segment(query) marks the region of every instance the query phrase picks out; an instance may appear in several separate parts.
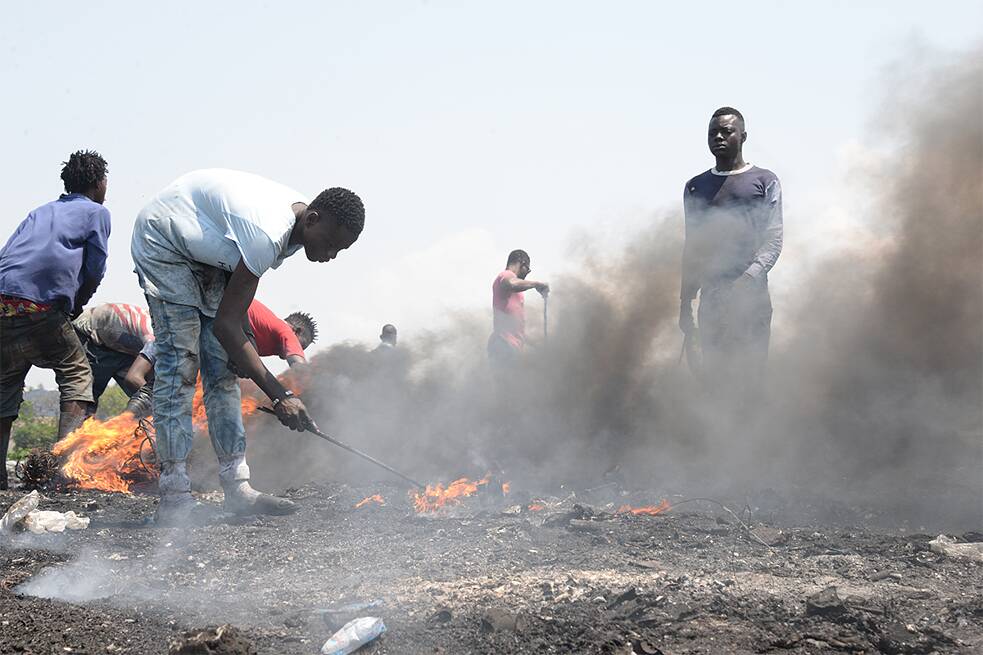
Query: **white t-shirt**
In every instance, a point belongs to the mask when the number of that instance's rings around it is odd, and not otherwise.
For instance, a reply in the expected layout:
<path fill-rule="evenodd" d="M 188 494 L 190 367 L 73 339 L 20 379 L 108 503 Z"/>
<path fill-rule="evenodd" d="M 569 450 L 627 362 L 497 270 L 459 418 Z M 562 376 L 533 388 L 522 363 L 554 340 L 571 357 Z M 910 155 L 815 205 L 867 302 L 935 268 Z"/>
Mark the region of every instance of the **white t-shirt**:
<path fill-rule="evenodd" d="M 214 315 L 224 290 L 226 274 L 231 273 L 241 260 L 257 278 L 271 268 L 275 268 L 301 247 L 287 244 L 296 220 L 292 205 L 297 202 L 309 203 L 307 198 L 293 189 L 256 175 L 227 169 L 204 169 L 183 175 L 157 194 L 139 213 L 134 226 L 131 248 L 137 274 L 146 293 L 166 301 L 199 307 L 206 315 Z"/>

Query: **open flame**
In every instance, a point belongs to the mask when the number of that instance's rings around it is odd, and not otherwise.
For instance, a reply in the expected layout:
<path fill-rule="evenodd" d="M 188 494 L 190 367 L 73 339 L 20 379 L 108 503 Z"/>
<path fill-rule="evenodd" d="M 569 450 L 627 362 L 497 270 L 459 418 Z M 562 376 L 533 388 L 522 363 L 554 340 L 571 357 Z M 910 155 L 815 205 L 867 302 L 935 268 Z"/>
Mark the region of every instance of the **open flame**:
<path fill-rule="evenodd" d="M 156 478 L 156 471 L 145 469 L 140 460 L 140 453 L 146 433 L 138 429 L 139 422 L 132 414 L 125 412 L 104 422 L 94 417 L 88 419 L 77 429 L 53 446 L 52 454 L 63 459 L 61 474 L 78 487 L 113 492 L 131 493 L 133 483 L 150 481 Z M 207 430 L 207 420 L 203 399 L 203 389 L 199 380 L 193 400 L 192 421 L 194 429 L 199 432 Z M 242 399 L 242 414 L 247 417 L 258 410 L 259 400 L 245 395 Z M 152 419 L 147 419 L 148 424 L 152 424 Z"/>
<path fill-rule="evenodd" d="M 486 475 L 483 479 L 475 481 L 470 480 L 464 476 L 452 482 L 445 488 L 441 482 L 434 485 L 428 485 L 423 493 L 413 491 L 413 501 L 416 512 L 421 513 L 435 512 L 446 507 L 460 504 L 463 498 L 473 495 L 482 487 L 488 484 L 490 480 L 490 475 Z"/>
<path fill-rule="evenodd" d="M 370 504 L 370 503 L 374 503 L 380 505 L 385 505 L 385 500 L 380 494 L 376 494 L 365 498 L 355 505 L 355 509 L 358 509 Z"/>
<path fill-rule="evenodd" d="M 671 506 L 667 500 L 663 499 L 659 505 L 655 506 L 632 507 L 629 505 L 623 505 L 614 513 L 619 514 L 627 514 L 653 516 L 661 514 L 670 510 Z"/>
<path fill-rule="evenodd" d="M 135 435 L 138 424 L 137 419 L 129 411 L 104 422 L 94 418 L 88 419 L 77 429 L 53 446 L 52 451 L 55 456 L 65 458 L 60 473 L 81 487 L 86 488 L 129 493 L 133 477 L 140 475 L 147 476 L 139 461 L 139 453 L 144 438 Z"/>

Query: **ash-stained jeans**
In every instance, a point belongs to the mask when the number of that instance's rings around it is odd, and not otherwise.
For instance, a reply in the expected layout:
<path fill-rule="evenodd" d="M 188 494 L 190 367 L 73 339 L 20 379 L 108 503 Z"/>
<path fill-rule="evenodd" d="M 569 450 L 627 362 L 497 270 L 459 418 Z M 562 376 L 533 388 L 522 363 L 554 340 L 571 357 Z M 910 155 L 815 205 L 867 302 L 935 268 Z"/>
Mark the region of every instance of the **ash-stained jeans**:
<path fill-rule="evenodd" d="M 200 371 L 204 392 L 204 402 L 211 442 L 221 464 L 222 479 L 248 479 L 248 468 L 243 460 L 246 444 L 241 411 L 240 389 L 235 374 L 229 370 L 227 354 L 212 332 L 214 319 L 203 314 L 195 307 L 175 304 L 147 296 L 157 347 L 153 404 L 157 451 L 162 470 L 160 485 L 162 494 L 190 491 L 190 485 L 183 467 L 192 448 L 193 436 L 192 413 L 197 377 Z"/>

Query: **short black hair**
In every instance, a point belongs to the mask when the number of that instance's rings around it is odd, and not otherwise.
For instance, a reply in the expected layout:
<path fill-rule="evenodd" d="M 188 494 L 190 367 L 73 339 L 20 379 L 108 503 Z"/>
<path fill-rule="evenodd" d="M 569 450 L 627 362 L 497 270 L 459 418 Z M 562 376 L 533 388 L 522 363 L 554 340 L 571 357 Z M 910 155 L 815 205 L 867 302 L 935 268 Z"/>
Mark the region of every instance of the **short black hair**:
<path fill-rule="evenodd" d="M 524 250 L 518 249 L 510 252 L 507 262 L 507 266 L 517 263 L 529 265 L 530 263 L 530 257 Z"/>
<path fill-rule="evenodd" d="M 727 106 L 723 106 L 714 111 L 711 117 L 711 119 L 721 116 L 732 115 L 737 117 L 743 127 L 745 124 L 745 119 L 741 112 L 735 108 Z"/>
<path fill-rule="evenodd" d="M 310 335 L 310 342 L 315 343 L 318 334 L 316 321 L 308 314 L 303 312 L 295 312 L 283 319 L 290 325 L 307 331 Z"/>
<path fill-rule="evenodd" d="M 351 232 L 355 237 L 359 236 L 364 227 L 365 212 L 363 203 L 357 194 L 347 189 L 339 187 L 333 187 L 323 191 L 309 204 L 309 210 L 333 216 L 340 224 Z"/>
<path fill-rule="evenodd" d="M 394 335 L 398 332 L 395 326 L 391 324 L 387 324 L 382 327 L 381 335 Z"/>
<path fill-rule="evenodd" d="M 108 171 L 108 165 L 104 158 L 96 151 L 80 150 L 71 154 L 67 162 L 63 162 L 61 174 L 66 193 L 84 193 L 94 188 L 105 178 Z"/>

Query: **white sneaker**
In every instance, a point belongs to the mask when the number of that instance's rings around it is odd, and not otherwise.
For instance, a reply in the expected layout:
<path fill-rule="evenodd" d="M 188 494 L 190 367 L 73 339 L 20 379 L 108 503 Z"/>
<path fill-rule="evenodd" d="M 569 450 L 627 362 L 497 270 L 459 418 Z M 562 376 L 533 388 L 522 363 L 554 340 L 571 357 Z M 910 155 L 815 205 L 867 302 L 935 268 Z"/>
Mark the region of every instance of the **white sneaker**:
<path fill-rule="evenodd" d="M 224 506 L 227 511 L 240 515 L 260 514 L 277 515 L 286 515 L 297 511 L 298 506 L 288 499 L 258 492 L 252 488 L 246 480 L 240 480 L 227 484 L 223 483 L 225 497 Z"/>

